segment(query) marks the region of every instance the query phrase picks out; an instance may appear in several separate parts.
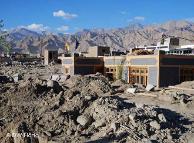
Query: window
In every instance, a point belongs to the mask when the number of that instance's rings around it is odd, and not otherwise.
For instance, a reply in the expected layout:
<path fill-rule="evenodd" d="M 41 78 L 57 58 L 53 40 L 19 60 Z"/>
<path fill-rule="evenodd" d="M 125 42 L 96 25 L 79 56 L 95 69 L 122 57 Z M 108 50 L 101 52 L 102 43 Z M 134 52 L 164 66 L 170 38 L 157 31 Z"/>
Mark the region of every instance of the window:
<path fill-rule="evenodd" d="M 147 80 L 148 72 L 147 68 L 137 67 L 130 67 L 129 70 L 129 83 L 133 84 L 136 83 L 142 84 L 146 86 L 147 84 Z"/>
<path fill-rule="evenodd" d="M 109 78 L 111 80 L 115 80 L 116 78 L 116 67 L 108 67 L 110 68 L 106 68 L 106 74 Z"/>

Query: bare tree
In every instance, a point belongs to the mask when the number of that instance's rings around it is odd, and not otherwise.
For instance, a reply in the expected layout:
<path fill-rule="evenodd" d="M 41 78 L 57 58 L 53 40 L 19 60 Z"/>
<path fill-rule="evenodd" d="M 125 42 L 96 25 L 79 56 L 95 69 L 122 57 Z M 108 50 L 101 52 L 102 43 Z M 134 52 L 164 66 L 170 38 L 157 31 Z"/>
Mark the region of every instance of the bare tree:
<path fill-rule="evenodd" d="M 3 20 L 0 20 L 0 47 L 2 47 L 5 53 L 9 54 L 10 52 L 11 47 L 9 43 L 6 41 L 6 37 L 8 36 L 7 32 L 4 32 L 2 29 L 4 25 L 3 22 Z"/>

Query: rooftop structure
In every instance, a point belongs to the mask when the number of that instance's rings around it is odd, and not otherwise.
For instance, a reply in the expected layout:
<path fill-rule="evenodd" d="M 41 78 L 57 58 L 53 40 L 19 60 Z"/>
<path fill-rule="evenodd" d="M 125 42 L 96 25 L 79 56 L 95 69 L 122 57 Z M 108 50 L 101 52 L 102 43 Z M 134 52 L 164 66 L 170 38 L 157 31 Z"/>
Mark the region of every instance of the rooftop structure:
<path fill-rule="evenodd" d="M 180 39 L 176 38 L 168 37 L 170 38 L 165 38 L 164 40 L 157 43 L 157 45 L 152 45 L 146 46 L 148 45 L 142 46 L 137 47 L 137 49 L 152 50 L 158 50 L 169 51 L 180 47 L 179 44 L 179 40 Z"/>
<path fill-rule="evenodd" d="M 167 37 L 169 38 L 163 38 L 159 43 L 158 41 L 157 45 L 145 46 L 140 46 L 134 49 L 135 50 L 141 49 L 149 51 L 160 50 L 164 51 L 167 53 L 165 54 L 178 55 L 194 55 L 194 45 L 180 45 L 179 43 L 179 39 L 185 39 L 183 40 L 193 41 L 185 38 L 180 37 L 176 37 L 178 38 L 171 36 Z"/>
<path fill-rule="evenodd" d="M 90 47 L 88 50 L 88 54 L 87 52 L 86 57 L 96 57 L 101 56 L 110 55 L 111 51 L 110 53 L 110 47 L 102 46 L 92 46 L 94 47 Z"/>

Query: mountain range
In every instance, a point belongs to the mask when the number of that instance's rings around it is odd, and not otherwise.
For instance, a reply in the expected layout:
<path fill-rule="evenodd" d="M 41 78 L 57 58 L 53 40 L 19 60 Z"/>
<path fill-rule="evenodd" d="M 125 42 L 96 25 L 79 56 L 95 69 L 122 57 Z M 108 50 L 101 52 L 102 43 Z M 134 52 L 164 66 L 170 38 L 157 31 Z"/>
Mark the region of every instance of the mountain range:
<path fill-rule="evenodd" d="M 96 45 L 107 46 L 111 47 L 111 49 L 116 50 L 124 51 L 137 46 L 144 45 L 156 44 L 157 42 L 161 40 L 161 35 L 164 34 L 181 37 L 189 39 L 194 40 L 194 23 L 186 21 L 170 21 L 165 23 L 159 24 L 146 25 L 136 24 L 131 24 L 128 26 L 123 28 L 107 29 L 85 29 L 81 31 L 77 32 L 73 34 L 55 34 L 48 32 L 43 32 L 39 33 L 23 28 L 15 29 L 8 32 L 9 36 L 7 37 L 7 41 L 10 42 L 12 48 L 22 48 L 24 51 L 32 53 L 38 53 L 46 48 L 59 49 L 59 51 L 63 51 L 65 43 L 68 42 L 72 51 L 74 52 L 75 48 L 76 38 L 80 44 L 78 49 L 75 51 L 79 51 L 86 52 L 89 47 Z M 180 43 L 183 44 L 194 44 L 190 42 L 192 41 L 181 40 Z"/>

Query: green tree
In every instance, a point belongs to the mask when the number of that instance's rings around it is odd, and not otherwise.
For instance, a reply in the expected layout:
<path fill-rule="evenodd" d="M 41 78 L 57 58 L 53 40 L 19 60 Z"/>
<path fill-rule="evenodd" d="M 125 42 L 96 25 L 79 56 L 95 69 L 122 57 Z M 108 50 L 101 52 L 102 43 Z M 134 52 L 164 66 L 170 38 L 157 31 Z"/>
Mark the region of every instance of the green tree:
<path fill-rule="evenodd" d="M 116 79 L 122 79 L 123 67 L 122 65 L 118 65 L 116 68 L 117 72 L 116 77 Z"/>
<path fill-rule="evenodd" d="M 3 20 L 0 20 L 0 47 L 2 47 L 5 53 L 9 54 L 11 49 L 11 48 L 10 44 L 6 41 L 6 37 L 8 36 L 7 32 L 3 32 L 2 29 L 4 25 L 3 22 Z"/>

